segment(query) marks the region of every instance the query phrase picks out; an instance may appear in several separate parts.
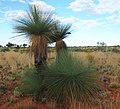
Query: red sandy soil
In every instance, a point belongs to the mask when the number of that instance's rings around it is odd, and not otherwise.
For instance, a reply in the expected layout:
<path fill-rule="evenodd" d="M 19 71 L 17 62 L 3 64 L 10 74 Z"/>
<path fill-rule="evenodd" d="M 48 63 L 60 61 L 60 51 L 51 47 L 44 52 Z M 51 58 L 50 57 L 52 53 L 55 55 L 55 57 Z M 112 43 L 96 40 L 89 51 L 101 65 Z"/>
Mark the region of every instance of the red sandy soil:
<path fill-rule="evenodd" d="M 37 109 L 47 109 L 47 107 L 50 107 L 50 104 L 47 103 L 47 104 L 38 103 L 30 97 L 22 97 L 24 96 L 19 97 L 15 97 L 13 96 L 13 92 L 16 86 L 18 86 L 20 84 L 20 80 L 19 78 L 15 78 L 14 80 L 8 82 L 6 87 L 7 87 L 6 91 L 2 94 L 0 96 L 0 109 L 18 109 L 22 107 L 23 108 L 31 106 L 29 107 L 35 107 Z M 77 108 L 80 109 L 120 109 L 120 88 L 110 88 L 106 89 L 106 92 L 108 92 L 109 90 L 110 94 L 104 98 L 100 98 L 101 100 L 104 99 L 104 102 L 103 102 L 99 104 L 95 104 L 91 106 L 86 103 L 83 103 L 79 104 L 81 108 Z"/>
<path fill-rule="evenodd" d="M 37 109 L 47 109 L 48 106 L 49 108 L 48 104 L 37 103 L 34 100 L 33 102 L 33 98 L 29 97 L 14 97 L 13 95 L 13 91 L 16 85 L 15 83 L 19 84 L 15 81 L 13 82 L 11 82 L 6 92 L 1 96 L 0 97 L 0 109 L 18 109 L 22 107 L 22 108 L 29 107 L 29 106 L 33 107 Z M 120 89 L 112 89 L 112 88 L 108 90 L 111 92 L 111 95 L 110 95 L 105 98 L 107 100 L 99 105 L 95 104 L 97 105 L 92 105 L 91 107 L 87 104 L 86 103 L 82 103 L 80 104 L 81 108 L 79 109 L 120 109 Z M 10 100 L 14 101 L 14 102 L 10 104 Z M 119 100 L 117 104 L 116 100 Z M 111 108 L 108 107 L 110 106 Z"/>

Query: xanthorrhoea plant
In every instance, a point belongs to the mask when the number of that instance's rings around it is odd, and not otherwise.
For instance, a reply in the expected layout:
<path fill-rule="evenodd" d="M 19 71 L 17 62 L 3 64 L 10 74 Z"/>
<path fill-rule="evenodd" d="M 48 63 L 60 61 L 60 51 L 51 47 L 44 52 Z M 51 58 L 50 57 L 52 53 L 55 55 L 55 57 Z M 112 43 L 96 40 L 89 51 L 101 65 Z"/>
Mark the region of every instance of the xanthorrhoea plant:
<path fill-rule="evenodd" d="M 65 106 L 70 108 L 73 103 L 78 102 L 89 102 L 90 98 L 94 98 L 99 87 L 99 83 L 97 79 L 97 74 L 96 76 L 95 68 L 89 63 L 85 63 L 78 59 L 74 57 L 69 54 L 68 55 L 64 55 L 64 53 L 63 53 L 57 61 L 54 62 L 49 65 L 46 70 L 46 74 L 44 82 L 44 86 L 45 85 L 47 89 L 46 94 L 48 98 L 49 99 L 53 99 L 59 104 L 61 104 Z"/>
<path fill-rule="evenodd" d="M 67 46 L 65 42 L 62 40 L 65 38 L 70 34 L 71 34 L 70 30 L 71 26 L 71 24 L 61 25 L 63 24 L 56 24 L 54 35 L 56 38 L 56 42 L 55 46 L 57 54 L 58 55 L 62 52 L 66 52 L 67 50 Z"/>
<path fill-rule="evenodd" d="M 47 46 L 48 42 L 50 42 L 54 36 L 53 37 L 53 32 L 55 28 L 55 24 L 58 22 L 55 20 L 54 21 L 53 14 L 50 12 L 46 12 L 42 10 L 36 6 L 32 6 L 34 7 L 30 7 L 30 11 L 28 12 L 26 17 L 17 19 L 16 22 L 18 23 L 14 28 L 19 35 L 18 36 L 24 35 L 24 36 L 30 40 L 31 47 L 34 54 L 34 60 L 35 66 L 37 69 L 37 70 L 41 72 L 41 70 L 44 64 L 46 64 L 47 54 Z"/>

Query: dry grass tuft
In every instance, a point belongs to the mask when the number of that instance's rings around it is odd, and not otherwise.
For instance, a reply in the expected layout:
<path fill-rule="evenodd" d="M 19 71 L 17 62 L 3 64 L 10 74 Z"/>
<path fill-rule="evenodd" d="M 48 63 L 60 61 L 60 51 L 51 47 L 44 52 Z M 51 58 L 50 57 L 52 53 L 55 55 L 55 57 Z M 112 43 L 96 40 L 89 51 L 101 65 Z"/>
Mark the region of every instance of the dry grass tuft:
<path fill-rule="evenodd" d="M 11 51 L 7 52 L 3 52 L 5 53 L 1 52 L 0 53 L 0 67 L 1 65 L 4 69 L 4 67 L 8 67 L 8 65 L 11 69 L 11 71 L 14 71 L 24 68 L 24 66 L 27 66 L 32 67 L 33 65 L 33 58 L 30 58 L 30 55 L 26 53 L 22 53 Z"/>

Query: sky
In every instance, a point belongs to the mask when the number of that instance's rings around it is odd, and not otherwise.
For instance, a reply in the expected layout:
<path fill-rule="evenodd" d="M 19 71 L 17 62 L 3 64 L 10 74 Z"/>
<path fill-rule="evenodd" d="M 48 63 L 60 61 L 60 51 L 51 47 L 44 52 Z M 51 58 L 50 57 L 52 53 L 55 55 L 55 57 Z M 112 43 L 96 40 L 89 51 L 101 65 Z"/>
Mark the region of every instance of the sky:
<path fill-rule="evenodd" d="M 29 9 L 29 5 L 36 5 L 45 10 L 54 12 L 55 13 L 55 17 L 60 20 L 63 24 L 71 23 L 72 24 L 71 31 L 72 34 L 70 35 L 65 39 L 64 40 L 68 46 L 96 46 L 98 41 L 99 42 L 104 42 L 109 46 L 120 45 L 120 0 L 0 0 L 0 45 L 5 45 L 9 42 L 11 42 L 15 44 L 21 44 L 29 42 L 22 37 L 15 38 L 11 38 L 17 35 L 15 31 L 13 28 L 15 24 L 14 18 L 18 18 L 24 16 Z"/>

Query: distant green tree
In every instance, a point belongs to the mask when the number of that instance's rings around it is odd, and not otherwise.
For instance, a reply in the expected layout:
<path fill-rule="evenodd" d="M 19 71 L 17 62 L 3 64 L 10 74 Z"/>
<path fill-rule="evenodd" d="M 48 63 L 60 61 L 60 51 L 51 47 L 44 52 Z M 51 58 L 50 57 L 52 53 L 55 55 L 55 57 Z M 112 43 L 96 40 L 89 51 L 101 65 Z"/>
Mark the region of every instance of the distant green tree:
<path fill-rule="evenodd" d="M 0 45 L 0 49 L 1 48 L 4 46 Z"/>
<path fill-rule="evenodd" d="M 101 43 L 97 42 L 97 46 L 99 46 L 99 44 Z"/>
<path fill-rule="evenodd" d="M 27 44 L 23 44 L 23 47 L 26 48 Z"/>
<path fill-rule="evenodd" d="M 9 42 L 5 45 L 10 48 L 15 45 Z"/>
<path fill-rule="evenodd" d="M 107 49 L 107 44 L 104 42 L 97 42 L 98 50 L 100 51 L 104 51 L 104 53 Z"/>
<path fill-rule="evenodd" d="M 106 46 L 107 44 L 104 42 L 103 42 L 98 43 L 102 46 Z"/>
<path fill-rule="evenodd" d="M 16 48 L 19 49 L 20 47 L 20 45 L 16 45 Z"/>

